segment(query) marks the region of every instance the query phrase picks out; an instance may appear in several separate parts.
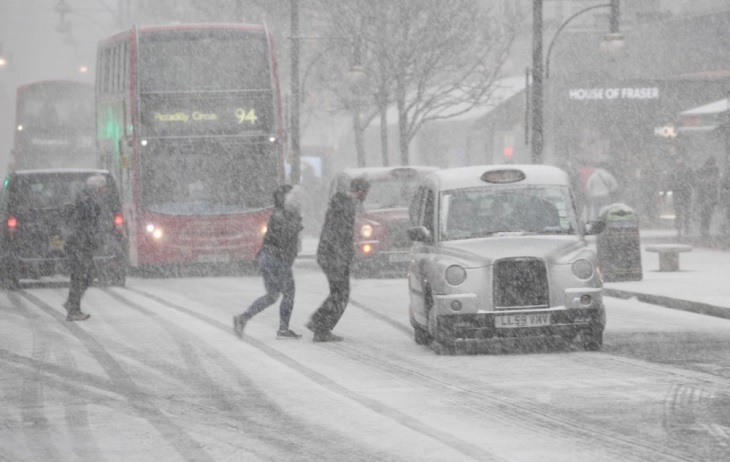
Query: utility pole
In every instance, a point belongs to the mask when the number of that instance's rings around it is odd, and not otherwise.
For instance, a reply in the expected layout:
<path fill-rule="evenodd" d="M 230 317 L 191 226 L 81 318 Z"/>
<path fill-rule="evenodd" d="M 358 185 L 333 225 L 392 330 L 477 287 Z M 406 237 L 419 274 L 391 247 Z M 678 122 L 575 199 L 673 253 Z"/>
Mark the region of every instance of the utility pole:
<path fill-rule="evenodd" d="M 293 184 L 299 184 L 301 180 L 300 161 L 301 157 L 300 146 L 300 93 L 299 70 L 300 49 L 299 24 L 299 0 L 291 0 L 291 102 L 291 118 L 290 122 L 291 126 L 290 134 L 291 150 L 291 172 L 290 179 Z"/>
<path fill-rule="evenodd" d="M 610 33 L 615 34 L 619 33 L 619 23 L 620 13 L 619 4 L 619 0 L 610 0 Z"/>
<path fill-rule="evenodd" d="M 543 0 L 533 0 L 533 29 L 532 64 L 532 79 L 531 94 L 532 98 L 531 157 L 532 163 L 540 165 L 543 161 L 543 146 L 544 142 L 543 133 L 543 24 Z"/>
<path fill-rule="evenodd" d="M 357 167 L 365 167 L 364 137 L 361 116 L 361 107 L 364 85 L 363 79 L 354 79 L 351 83 L 351 91 L 353 99 L 353 126 L 356 149 Z M 359 34 L 355 37 L 355 44 L 353 60 L 353 69 L 363 75 L 362 64 L 362 51 L 361 38 Z"/>

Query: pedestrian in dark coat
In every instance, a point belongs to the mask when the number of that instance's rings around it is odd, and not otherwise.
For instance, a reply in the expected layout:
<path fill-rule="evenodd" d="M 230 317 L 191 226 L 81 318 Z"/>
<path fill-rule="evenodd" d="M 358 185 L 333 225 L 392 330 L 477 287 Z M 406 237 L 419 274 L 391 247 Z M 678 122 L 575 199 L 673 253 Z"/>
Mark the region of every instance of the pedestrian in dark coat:
<path fill-rule="evenodd" d="M 354 240 L 354 223 L 358 207 L 366 197 L 370 186 L 366 178 L 354 178 L 350 184 L 349 193 L 339 191 L 334 194 L 330 201 L 320 236 L 317 252 L 317 261 L 327 277 L 330 293 L 321 305 L 311 316 L 307 326 L 314 333 L 313 342 L 330 342 L 344 340 L 339 336 L 335 335 L 331 332 L 343 314 L 349 300 L 350 286 L 350 266 L 355 255 Z"/>
<path fill-rule="evenodd" d="M 82 312 L 80 308 L 80 302 L 83 295 L 94 280 L 94 266 L 93 257 L 101 243 L 103 231 L 100 226 L 100 217 L 102 213 L 104 197 L 107 191 L 107 182 L 105 177 L 101 175 L 93 175 L 86 180 L 84 189 L 76 196 L 71 214 L 68 218 L 71 230 L 65 246 L 68 258 L 70 273 L 70 288 L 67 300 L 64 305 L 67 311 L 67 321 L 82 321 L 88 319 L 90 315 Z"/>
<path fill-rule="evenodd" d="M 295 283 L 293 278 L 292 267 L 298 253 L 299 233 L 303 228 L 301 215 L 295 201 L 287 201 L 287 194 L 291 194 L 294 188 L 290 185 L 282 185 L 273 192 L 274 204 L 274 210 L 268 222 L 267 229 L 262 246 L 257 256 L 258 265 L 264 281 L 266 293 L 253 302 L 245 312 L 233 318 L 234 332 L 238 337 L 242 337 L 245 324 L 254 316 L 275 303 L 278 298 L 282 295 L 279 312 L 279 328 L 277 332 L 277 339 L 297 339 L 302 336 L 289 329 L 289 324 L 292 312 L 295 293 Z"/>
<path fill-rule="evenodd" d="M 672 192 L 672 197 L 675 213 L 675 225 L 679 238 L 689 234 L 691 221 L 691 208 L 693 188 L 692 189 L 693 175 L 692 170 L 681 158 L 677 163 L 671 175 L 669 187 Z"/>

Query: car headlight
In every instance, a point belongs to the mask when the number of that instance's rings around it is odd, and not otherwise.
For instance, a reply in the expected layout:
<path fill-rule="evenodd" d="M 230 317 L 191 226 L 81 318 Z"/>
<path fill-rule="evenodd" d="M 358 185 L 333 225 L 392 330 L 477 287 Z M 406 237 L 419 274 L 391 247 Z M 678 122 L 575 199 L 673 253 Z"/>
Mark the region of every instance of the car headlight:
<path fill-rule="evenodd" d="M 583 259 L 579 259 L 572 264 L 572 272 L 578 279 L 585 280 L 589 279 L 593 276 L 594 270 L 593 264 L 589 260 Z"/>
<path fill-rule="evenodd" d="M 360 235 L 364 238 L 368 239 L 372 237 L 373 235 L 373 226 L 369 224 L 365 224 L 361 226 L 360 231 Z"/>
<path fill-rule="evenodd" d="M 162 238 L 164 233 L 163 232 L 161 228 L 150 223 L 146 225 L 146 232 L 155 239 L 158 240 Z"/>
<path fill-rule="evenodd" d="M 467 275 L 465 269 L 460 266 L 456 265 L 451 265 L 446 269 L 445 274 L 445 278 L 447 282 L 451 285 L 455 286 L 460 284 L 464 282 Z"/>

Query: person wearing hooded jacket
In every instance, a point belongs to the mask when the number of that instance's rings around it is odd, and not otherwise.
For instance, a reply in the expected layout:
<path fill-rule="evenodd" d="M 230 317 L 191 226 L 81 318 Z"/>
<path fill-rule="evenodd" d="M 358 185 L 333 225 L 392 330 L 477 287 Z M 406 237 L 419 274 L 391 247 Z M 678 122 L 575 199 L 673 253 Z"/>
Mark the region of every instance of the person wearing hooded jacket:
<path fill-rule="evenodd" d="M 292 312 L 295 293 L 295 283 L 293 278 L 292 267 L 299 250 L 299 233 L 303 228 L 301 215 L 296 204 L 294 187 L 290 185 L 282 185 L 273 192 L 274 210 L 268 222 L 267 229 L 261 248 L 257 256 L 258 265 L 264 281 L 266 294 L 254 301 L 244 313 L 233 317 L 233 327 L 235 335 L 242 337 L 246 323 L 254 316 L 275 303 L 278 298 L 282 295 L 279 312 L 280 316 L 279 327 L 277 334 L 277 339 L 298 339 L 302 336 L 288 328 Z"/>
<path fill-rule="evenodd" d="M 71 227 L 71 233 L 66 243 L 70 272 L 70 287 L 68 297 L 64 305 L 67 311 L 67 321 L 84 321 L 91 316 L 82 312 L 80 308 L 81 298 L 93 281 L 94 277 L 94 267 L 93 256 L 102 240 L 99 222 L 103 206 L 103 197 L 107 190 L 107 179 L 101 175 L 93 175 L 86 179 L 84 188 L 75 198 L 72 211 L 69 220 Z"/>

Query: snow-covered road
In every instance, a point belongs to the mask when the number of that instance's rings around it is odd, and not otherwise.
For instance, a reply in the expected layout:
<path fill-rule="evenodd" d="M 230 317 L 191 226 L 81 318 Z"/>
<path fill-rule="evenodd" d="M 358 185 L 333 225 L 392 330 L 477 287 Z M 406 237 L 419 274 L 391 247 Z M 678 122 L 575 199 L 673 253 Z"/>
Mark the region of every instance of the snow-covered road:
<path fill-rule="evenodd" d="M 497 354 L 442 356 L 414 343 L 407 315 L 408 296 L 405 279 L 353 279 L 352 301 L 335 332 L 345 337 L 344 343 L 315 344 L 303 325 L 326 294 L 326 281 L 317 269 L 296 267 L 297 294 L 291 327 L 305 335 L 301 340 L 277 341 L 278 307 L 270 307 L 248 324 L 243 342 L 231 334 L 230 319 L 264 290 L 258 276 L 163 279 L 129 278 L 127 288 L 90 288 L 81 306 L 93 316 L 84 323 L 67 323 L 61 305 L 68 289 L 63 285 L 27 286 L 23 291 L 0 294 L 0 460 L 78 460 L 82 461 L 171 460 L 517 460 L 719 460 L 730 456 L 730 346 L 726 340 L 730 321 L 646 305 L 632 300 L 607 299 L 608 326 L 604 350 L 595 354 L 561 344 L 529 351 L 503 351 Z"/>

